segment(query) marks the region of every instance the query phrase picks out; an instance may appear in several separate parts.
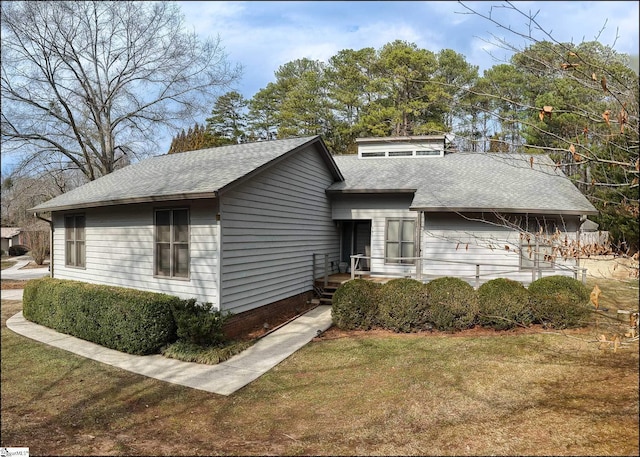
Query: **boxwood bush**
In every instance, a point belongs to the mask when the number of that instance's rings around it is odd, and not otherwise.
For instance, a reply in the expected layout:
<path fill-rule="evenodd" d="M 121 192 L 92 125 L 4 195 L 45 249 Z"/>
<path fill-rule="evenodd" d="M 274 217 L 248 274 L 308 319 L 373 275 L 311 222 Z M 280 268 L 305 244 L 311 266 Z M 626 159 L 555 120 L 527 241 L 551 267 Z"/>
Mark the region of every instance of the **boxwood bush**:
<path fill-rule="evenodd" d="M 373 328 L 378 325 L 378 299 L 377 294 L 380 284 L 361 279 L 355 279 L 342 284 L 333 295 L 332 316 L 333 323 L 340 329 L 362 329 L 367 330 Z"/>
<path fill-rule="evenodd" d="M 531 304 L 535 322 L 553 328 L 560 329 L 581 327 L 587 325 L 591 313 L 590 302 L 590 292 L 580 281 L 566 276 L 550 276 L 541 278 L 531 283 L 528 288 L 531 298 Z"/>
<path fill-rule="evenodd" d="M 424 330 L 427 326 L 429 322 L 429 306 L 427 290 L 425 284 L 419 281 L 412 279 L 393 279 L 383 284 L 380 288 L 378 309 L 380 325 L 385 328 L 397 332 L 402 332 L 406 333 Z"/>
<path fill-rule="evenodd" d="M 188 300 L 182 300 L 172 306 L 172 310 L 177 328 L 177 336 L 179 341 L 200 346 L 222 346 L 226 343 L 222 328 L 230 315 L 213 309 L 212 303 L 199 303 L 194 299 Z"/>
<path fill-rule="evenodd" d="M 161 347 L 176 340 L 176 327 L 171 308 L 178 306 L 181 300 L 173 296 L 118 287 L 91 284 L 75 281 L 43 278 L 30 281 L 26 284 L 23 299 L 23 314 L 26 319 L 62 332 L 123 352 L 141 355 L 159 352 Z"/>
<path fill-rule="evenodd" d="M 449 331 L 461 330 L 472 327 L 476 322 L 478 314 L 478 305 L 476 293 L 472 286 L 459 278 L 449 277 L 443 277 L 430 281 L 426 286 L 429 296 L 430 320 L 438 330 Z"/>
<path fill-rule="evenodd" d="M 479 309 L 478 322 L 481 326 L 493 328 L 497 330 L 508 330 L 518 325 L 529 326 L 533 320 L 532 310 L 530 304 L 530 295 L 527 289 L 519 282 L 505 278 L 498 278 L 486 282 L 480 286 L 477 292 Z"/>

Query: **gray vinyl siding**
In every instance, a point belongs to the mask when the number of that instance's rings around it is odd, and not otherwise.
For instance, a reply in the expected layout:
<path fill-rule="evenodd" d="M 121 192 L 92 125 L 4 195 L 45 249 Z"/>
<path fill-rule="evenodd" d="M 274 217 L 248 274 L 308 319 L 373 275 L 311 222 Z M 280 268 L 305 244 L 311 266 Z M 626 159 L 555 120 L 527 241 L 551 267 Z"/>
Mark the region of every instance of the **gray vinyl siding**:
<path fill-rule="evenodd" d="M 529 284 L 533 278 L 531 270 L 520 268 L 520 237 L 518 231 L 501 225 L 468 219 L 456 214 L 427 214 L 423 223 L 422 244 L 422 257 L 429 260 L 423 260 L 423 279 L 427 280 L 445 276 L 460 277 L 475 286 L 476 264 L 480 265 L 480 284 L 492 279 L 502 277 Z M 566 260 L 556 259 L 557 268 L 553 270 L 542 270 L 542 276 L 559 275 L 574 276 L 571 270 L 562 270 L 562 266 L 575 266 L 576 262 L 570 259 Z M 573 230 L 575 223 L 563 224 L 564 233 L 570 241 L 575 239 L 577 233 Z"/>
<path fill-rule="evenodd" d="M 413 194 L 396 195 L 369 194 L 361 195 L 342 195 L 334 197 L 332 216 L 335 220 L 371 220 L 371 262 L 370 267 L 372 276 L 380 276 L 384 275 L 401 276 L 415 273 L 415 265 L 385 264 L 385 244 L 386 220 L 390 218 L 412 219 L 417 222 L 418 212 L 408 210 Z"/>
<path fill-rule="evenodd" d="M 510 278 L 528 285 L 532 280 L 532 270 L 520 268 L 520 232 L 506 226 L 498 220 L 487 222 L 473 220 L 481 217 L 493 219 L 486 215 L 461 215 L 454 213 L 424 213 L 420 242 L 420 255 L 423 259 L 422 264 L 422 279 L 426 281 L 443 276 L 453 276 L 462 278 L 475 286 L 476 264 L 480 265 L 480 284 L 498 277 Z M 404 276 L 415 275 L 416 265 L 389 265 L 384 262 L 386 220 L 390 218 L 418 219 L 422 213 L 408 210 L 412 195 L 373 195 L 369 194 L 334 196 L 332 216 L 336 220 L 372 220 L 371 247 L 371 276 Z M 558 227 L 569 240 L 575 240 L 579 223 L 577 218 L 558 219 Z M 555 270 L 542 270 L 542 276 L 557 275 L 573 276 L 573 271 L 562 268 L 576 265 L 575 260 L 557 259 Z"/>
<path fill-rule="evenodd" d="M 135 204 L 76 211 L 66 214 L 86 214 L 85 236 L 86 240 L 86 268 L 65 267 L 65 246 L 64 213 L 55 213 L 54 218 L 54 277 L 60 279 L 67 279 L 165 293 L 183 298 L 194 298 L 202 302 L 211 302 L 218 308 L 218 226 L 216 221 L 217 203 L 213 200 L 151 204 Z M 190 218 L 190 279 L 171 279 L 154 276 L 154 209 L 171 208 L 189 208 Z"/>
<path fill-rule="evenodd" d="M 325 163 L 312 146 L 286 159 L 284 163 L 268 169 L 244 183 L 224 193 L 221 197 L 222 268 L 222 309 L 237 313 L 245 311 L 312 290 L 313 284 L 313 253 L 330 254 L 329 260 L 337 267 L 339 256 L 339 240 L 337 228 L 331 219 L 331 208 L 325 192 L 326 188 L 333 183 L 333 178 Z"/>

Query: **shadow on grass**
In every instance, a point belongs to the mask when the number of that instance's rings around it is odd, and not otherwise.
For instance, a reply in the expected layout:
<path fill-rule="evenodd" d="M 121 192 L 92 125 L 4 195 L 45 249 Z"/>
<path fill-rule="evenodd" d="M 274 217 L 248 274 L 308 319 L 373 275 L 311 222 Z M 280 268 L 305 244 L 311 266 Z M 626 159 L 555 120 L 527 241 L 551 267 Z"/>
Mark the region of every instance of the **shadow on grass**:
<path fill-rule="evenodd" d="M 5 363 L 6 354 L 2 361 L 2 446 L 27 446 L 35 454 L 54 455 L 60 453 L 81 455 L 111 453 L 115 450 L 127 454 L 154 454 L 153 449 L 139 444 L 151 441 L 177 452 L 183 449 L 188 453 L 192 446 L 203 446 L 207 443 L 192 435 L 186 444 L 180 430 L 168 426 L 174 419 L 181 420 L 188 415 L 188 408 L 217 396 L 139 376 L 52 348 L 44 348 L 17 335 L 3 335 L 9 330 L 3 327 L 2 344 L 4 354 L 11 353 L 11 360 L 28 360 L 31 354 L 42 352 L 32 363 Z"/>

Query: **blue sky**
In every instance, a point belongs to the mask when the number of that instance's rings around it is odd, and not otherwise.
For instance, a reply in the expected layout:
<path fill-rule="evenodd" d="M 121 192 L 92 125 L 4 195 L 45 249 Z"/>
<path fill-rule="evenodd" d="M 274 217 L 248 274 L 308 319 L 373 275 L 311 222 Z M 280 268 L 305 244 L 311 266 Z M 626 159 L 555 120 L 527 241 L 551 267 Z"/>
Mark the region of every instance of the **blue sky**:
<path fill-rule="evenodd" d="M 244 68 L 243 76 L 234 87 L 248 99 L 274 79 L 274 72 L 281 65 L 299 58 L 317 59 L 325 62 L 339 51 L 345 49 L 379 48 L 396 39 L 412 42 L 422 48 L 437 52 L 443 49 L 452 49 L 464 55 L 469 63 L 479 66 L 481 72 L 500 62 L 492 59 L 490 52 L 498 59 L 504 61 L 510 57 L 509 53 L 490 44 L 494 35 L 522 47 L 523 42 L 486 20 L 474 15 L 463 14 L 466 10 L 456 1 L 179 1 L 187 26 L 203 38 L 219 36 L 231 62 L 240 63 Z M 576 43 L 597 40 L 621 53 L 637 55 L 639 51 L 639 1 L 515 1 L 514 6 L 523 11 L 537 13 L 536 20 L 557 40 Z M 481 13 L 488 14 L 493 5 L 493 15 L 502 23 L 520 31 L 527 31 L 525 19 L 496 6 L 504 5 L 503 1 L 475 1 L 466 3 Z M 2 173 L 14 166 L 12 157 L 2 156 Z M 162 138 L 162 153 L 167 150 L 174 132 L 167 132 Z M 537 39 L 545 38 L 540 31 L 533 31 Z"/>
<path fill-rule="evenodd" d="M 415 43 L 420 47 L 436 52 L 449 48 L 463 54 L 469 63 L 480 66 L 480 72 L 500 62 L 493 60 L 488 51 L 499 59 L 507 60 L 510 55 L 506 50 L 491 46 L 492 36 L 503 37 L 509 42 L 521 46 L 523 42 L 485 19 L 464 13 L 466 9 L 456 1 L 301 1 L 297 2 L 281 1 L 179 1 L 187 24 L 203 37 L 219 35 L 230 60 L 244 65 L 244 75 L 236 88 L 248 99 L 274 79 L 274 72 L 281 65 L 296 59 L 307 58 L 325 61 L 342 49 L 379 48 L 389 42 L 398 39 Z M 613 46 L 618 52 L 637 55 L 639 51 L 639 1 L 517 1 L 512 4 L 524 12 L 538 13 L 535 20 L 557 40 L 576 43 L 598 39 L 603 44 Z M 505 4 L 501 1 L 473 1 L 465 4 L 486 15 L 494 6 L 492 14 L 504 24 L 521 31 L 528 30 L 524 18 L 497 6 Z M 534 31 L 534 36 L 541 39 L 545 38 L 540 31 Z"/>

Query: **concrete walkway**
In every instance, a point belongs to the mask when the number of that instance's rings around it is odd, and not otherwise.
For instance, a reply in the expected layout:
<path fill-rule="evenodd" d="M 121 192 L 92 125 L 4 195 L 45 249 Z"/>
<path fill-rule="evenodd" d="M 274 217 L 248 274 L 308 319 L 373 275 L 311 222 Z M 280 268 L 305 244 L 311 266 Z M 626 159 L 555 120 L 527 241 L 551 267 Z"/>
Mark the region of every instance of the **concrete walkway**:
<path fill-rule="evenodd" d="M 0 290 L 0 298 L 4 300 L 22 300 L 24 290 L 22 289 L 9 289 L 7 290 Z"/>
<path fill-rule="evenodd" d="M 71 336 L 59 333 L 53 330 L 26 320 L 20 312 L 7 320 L 7 327 L 14 332 L 37 341 L 69 351 L 82 356 L 145 376 L 168 382 L 223 395 L 229 395 L 255 380 L 309 342 L 320 333 L 328 329 L 332 325 L 331 306 L 320 305 L 264 337 L 248 349 L 226 361 L 216 365 L 208 365 L 178 361 L 160 355 L 138 356 L 120 352 Z M 1 290 L 2 299 L 9 299 L 9 295 L 18 296 L 22 300 L 22 291 Z"/>
<path fill-rule="evenodd" d="M 28 256 L 20 256 L 13 259 L 17 262 L 9 268 L 1 270 L 0 275 L 1 279 L 22 280 L 27 280 L 40 278 L 49 275 L 49 267 L 45 266 L 40 268 L 34 268 L 24 269 L 23 267 L 27 266 L 32 259 Z"/>

